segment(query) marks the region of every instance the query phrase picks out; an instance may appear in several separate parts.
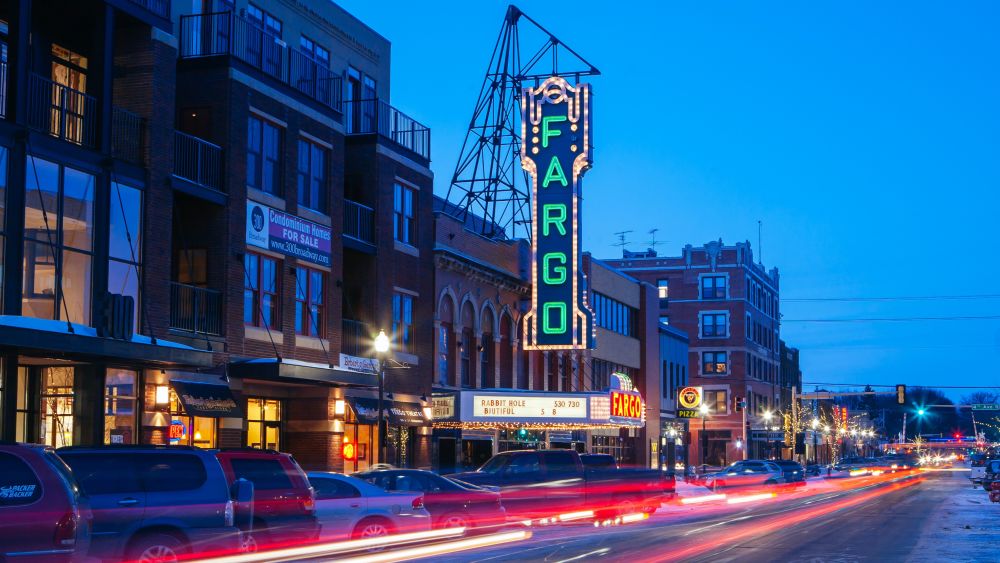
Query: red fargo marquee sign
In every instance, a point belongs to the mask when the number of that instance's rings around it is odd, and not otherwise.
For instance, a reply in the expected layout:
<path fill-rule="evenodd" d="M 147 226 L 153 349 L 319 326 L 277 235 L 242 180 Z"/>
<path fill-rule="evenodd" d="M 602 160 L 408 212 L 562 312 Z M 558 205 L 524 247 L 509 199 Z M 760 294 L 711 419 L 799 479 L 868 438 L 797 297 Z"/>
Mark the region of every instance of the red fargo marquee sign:
<path fill-rule="evenodd" d="M 629 419 L 641 421 L 644 417 L 644 403 L 640 394 L 634 391 L 630 391 L 610 390 L 611 404 L 611 418 Z"/>

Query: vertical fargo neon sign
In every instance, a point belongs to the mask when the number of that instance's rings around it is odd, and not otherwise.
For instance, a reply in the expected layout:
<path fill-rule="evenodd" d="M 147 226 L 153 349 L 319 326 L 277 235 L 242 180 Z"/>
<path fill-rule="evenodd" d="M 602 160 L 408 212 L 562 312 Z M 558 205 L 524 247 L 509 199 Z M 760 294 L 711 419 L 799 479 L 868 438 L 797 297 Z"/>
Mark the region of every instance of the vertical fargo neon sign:
<path fill-rule="evenodd" d="M 586 84 L 571 85 L 561 77 L 550 77 L 536 88 L 525 88 L 522 92 L 522 166 L 532 177 L 532 308 L 524 317 L 527 349 L 584 349 L 593 347 L 593 314 L 586 305 L 579 271 L 582 254 L 580 247 L 580 209 L 581 179 L 592 163 L 590 108 L 590 86 Z"/>

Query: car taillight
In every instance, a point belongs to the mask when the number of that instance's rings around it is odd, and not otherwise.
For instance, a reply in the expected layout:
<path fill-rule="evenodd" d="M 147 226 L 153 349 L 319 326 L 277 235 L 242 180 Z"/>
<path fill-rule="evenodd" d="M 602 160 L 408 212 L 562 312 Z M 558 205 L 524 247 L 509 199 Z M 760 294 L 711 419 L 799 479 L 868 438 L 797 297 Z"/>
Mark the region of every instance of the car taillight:
<path fill-rule="evenodd" d="M 301 500 L 303 510 L 310 513 L 315 510 L 315 501 L 314 496 L 311 492 L 309 495 Z"/>
<path fill-rule="evenodd" d="M 224 511 L 224 526 L 230 527 L 234 525 L 234 505 L 232 500 L 227 500 Z"/>
<path fill-rule="evenodd" d="M 78 515 L 74 512 L 66 512 L 59 520 L 56 525 L 54 538 L 54 542 L 57 547 L 71 547 L 75 545 L 77 532 L 78 520 Z"/>
<path fill-rule="evenodd" d="M 418 510 L 424 508 L 424 500 L 423 496 L 419 496 L 414 498 L 411 504 L 413 510 Z"/>

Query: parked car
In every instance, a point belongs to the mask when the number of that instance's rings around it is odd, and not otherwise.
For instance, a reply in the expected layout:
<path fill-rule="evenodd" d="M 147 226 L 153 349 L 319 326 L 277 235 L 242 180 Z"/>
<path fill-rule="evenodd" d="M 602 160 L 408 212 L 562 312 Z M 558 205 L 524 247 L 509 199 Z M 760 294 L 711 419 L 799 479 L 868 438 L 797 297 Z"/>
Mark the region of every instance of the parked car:
<path fill-rule="evenodd" d="M 982 484 L 986 474 L 986 467 L 988 460 L 985 454 L 979 453 L 969 455 L 970 465 L 970 474 L 969 478 L 973 484 Z"/>
<path fill-rule="evenodd" d="M 476 485 L 500 487 L 502 502 L 509 515 L 543 517 L 584 510 L 593 510 L 602 514 L 641 511 L 654 513 L 666 497 L 675 494 L 674 476 L 657 470 L 637 469 L 585 469 L 578 453 L 571 450 L 526 450 L 503 452 L 492 457 L 476 471 L 454 474 L 447 477 Z"/>
<path fill-rule="evenodd" d="M 449 479 L 428 471 L 409 469 L 392 469 L 362 472 L 353 475 L 358 478 L 391 492 L 401 492 L 422 493 L 425 507 L 432 519 L 432 526 L 436 528 L 462 527 L 467 528 L 482 528 L 503 525 L 506 519 L 506 511 L 502 505 L 500 493 L 471 484 Z"/>
<path fill-rule="evenodd" d="M 15 443 L 0 443 L 0 561 L 37 562 L 68 562 L 82 560 L 88 552 L 92 517 L 89 505 L 70 470 L 50 447 Z"/>
<path fill-rule="evenodd" d="M 773 485 L 780 483 L 784 478 L 782 469 L 773 462 L 762 460 L 745 460 L 736 462 L 716 473 L 706 476 L 705 486 L 713 490 L 729 487 L 735 487 Z"/>
<path fill-rule="evenodd" d="M 358 478 L 330 472 L 308 472 L 308 478 L 316 492 L 316 514 L 322 526 L 321 536 L 324 541 L 337 541 L 382 536 L 395 533 L 409 533 L 430 530 L 432 518 L 424 506 L 424 494 L 417 492 L 390 492 Z"/>
<path fill-rule="evenodd" d="M 93 522 L 90 556 L 113 561 L 171 561 L 180 556 L 202 552 L 231 553 L 241 549 L 241 534 L 234 524 L 234 503 L 222 468 L 212 452 L 184 446 L 75 446 L 56 449 L 59 456 L 68 464 L 91 506 Z"/>
<path fill-rule="evenodd" d="M 801 483 L 805 481 L 805 477 L 806 471 L 801 464 L 792 460 L 777 460 L 772 462 L 781 469 L 783 476 L 783 481 L 786 483 Z"/>
<path fill-rule="evenodd" d="M 216 455 L 230 484 L 241 478 L 252 482 L 254 486 L 252 540 L 256 547 L 272 547 L 280 545 L 293 545 L 316 540 L 320 533 L 320 526 L 315 514 L 315 494 L 305 473 L 290 454 L 267 450 L 245 448 L 219 450 Z"/>
<path fill-rule="evenodd" d="M 824 467 L 818 464 L 813 463 L 806 466 L 805 471 L 807 475 L 815 476 L 819 476 L 825 471 Z"/>
<path fill-rule="evenodd" d="M 991 490 L 991 484 L 995 482 L 1000 482 L 1000 459 L 992 459 L 987 462 L 985 466 L 984 476 L 981 483 L 984 490 L 989 491 Z"/>

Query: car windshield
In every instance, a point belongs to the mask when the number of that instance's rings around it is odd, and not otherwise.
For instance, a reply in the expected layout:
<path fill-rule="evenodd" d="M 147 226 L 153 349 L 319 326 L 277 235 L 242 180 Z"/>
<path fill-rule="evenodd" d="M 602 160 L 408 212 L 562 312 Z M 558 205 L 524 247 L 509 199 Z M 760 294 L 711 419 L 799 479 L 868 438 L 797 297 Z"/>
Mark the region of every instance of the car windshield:
<path fill-rule="evenodd" d="M 478 469 L 479 472 L 486 473 L 495 473 L 501 471 L 508 462 L 511 457 L 507 456 L 498 455 L 491 458 Z"/>

